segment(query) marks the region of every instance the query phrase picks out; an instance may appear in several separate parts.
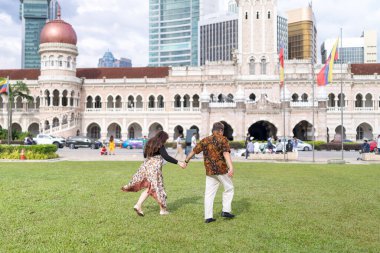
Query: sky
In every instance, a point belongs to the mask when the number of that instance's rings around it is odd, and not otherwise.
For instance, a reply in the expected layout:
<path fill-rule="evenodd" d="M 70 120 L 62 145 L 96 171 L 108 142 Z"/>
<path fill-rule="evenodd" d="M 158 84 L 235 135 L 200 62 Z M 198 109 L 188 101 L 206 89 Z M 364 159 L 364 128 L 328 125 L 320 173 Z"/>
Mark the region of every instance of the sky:
<path fill-rule="evenodd" d="M 125 57 L 132 59 L 133 66 L 146 66 L 148 62 L 148 22 L 149 0 L 60 0 L 62 11 L 62 19 L 71 24 L 77 33 L 79 54 L 78 61 L 78 67 L 97 67 L 98 61 L 108 49 L 116 58 Z M 380 0 L 314 0 L 312 4 L 317 22 L 318 38 L 318 50 L 325 39 L 338 37 L 340 33 L 340 28 L 343 28 L 343 37 L 359 37 L 363 30 L 377 30 L 378 36 L 378 49 L 380 45 L 380 32 L 377 28 L 380 23 Z M 19 18 L 19 0 L 0 0 L 0 69 L 12 69 L 21 67 L 21 22 Z M 308 5 L 311 0 L 278 0 L 278 10 L 280 14 L 285 15 L 287 10 L 309 6 Z M 227 10 L 228 0 L 217 0 L 221 11 Z"/>

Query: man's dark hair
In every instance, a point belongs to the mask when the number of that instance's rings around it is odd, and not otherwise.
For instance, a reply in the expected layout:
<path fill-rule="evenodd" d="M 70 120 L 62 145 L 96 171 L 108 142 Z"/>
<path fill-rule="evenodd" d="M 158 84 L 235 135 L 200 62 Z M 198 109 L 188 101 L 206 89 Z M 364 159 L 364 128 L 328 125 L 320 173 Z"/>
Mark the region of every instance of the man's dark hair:
<path fill-rule="evenodd" d="M 224 127 L 223 123 L 219 122 L 217 122 L 213 124 L 212 132 L 216 131 L 220 131 L 220 130 L 224 131 Z"/>

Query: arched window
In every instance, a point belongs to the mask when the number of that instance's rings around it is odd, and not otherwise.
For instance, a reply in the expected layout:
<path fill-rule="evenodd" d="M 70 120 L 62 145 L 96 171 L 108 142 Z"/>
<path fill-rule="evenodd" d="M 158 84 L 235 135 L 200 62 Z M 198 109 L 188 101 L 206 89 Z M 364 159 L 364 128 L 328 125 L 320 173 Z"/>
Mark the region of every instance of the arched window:
<path fill-rule="evenodd" d="M 128 98 L 128 108 L 134 108 L 134 98 L 131 94 Z"/>
<path fill-rule="evenodd" d="M 67 68 L 71 68 L 71 62 L 72 58 L 70 57 L 71 56 L 67 57 Z"/>
<path fill-rule="evenodd" d="M 155 108 L 155 98 L 152 94 L 150 97 L 149 95 L 148 108 Z"/>
<path fill-rule="evenodd" d="M 254 93 L 251 93 L 249 96 L 249 100 L 251 101 L 255 101 L 256 99 L 256 97 Z"/>
<path fill-rule="evenodd" d="M 256 13 L 256 18 L 259 19 L 259 12 Z"/>
<path fill-rule="evenodd" d="M 251 58 L 249 62 L 249 71 L 250 75 L 255 75 L 255 62 L 254 58 Z"/>
<path fill-rule="evenodd" d="M 365 99 L 365 107 L 373 107 L 372 95 L 368 93 L 365 97 L 366 101 Z"/>
<path fill-rule="evenodd" d="M 294 93 L 292 96 L 292 102 L 298 102 L 298 98 L 299 98 L 298 94 Z"/>
<path fill-rule="evenodd" d="M 245 14 L 245 18 L 247 21 L 248 17 L 248 12 L 246 12 Z"/>
<path fill-rule="evenodd" d="M 307 102 L 308 100 L 308 95 L 305 93 L 301 96 L 302 102 Z"/>
<path fill-rule="evenodd" d="M 61 54 L 58 58 L 58 65 L 59 67 L 63 67 L 63 57 Z"/>
<path fill-rule="evenodd" d="M 87 99 L 86 108 L 93 108 L 93 100 L 92 96 L 88 96 Z"/>
<path fill-rule="evenodd" d="M 219 94 L 221 95 L 218 95 L 218 102 L 220 103 L 225 102 L 225 96 L 223 94 Z"/>
<path fill-rule="evenodd" d="M 183 107 L 187 108 L 185 107 L 190 107 L 190 96 L 186 94 L 184 97 L 183 106 Z"/>
<path fill-rule="evenodd" d="M 363 107 L 363 96 L 360 94 L 359 94 L 356 96 L 355 107 Z"/>
<path fill-rule="evenodd" d="M 159 95 L 157 98 L 157 107 L 160 108 L 164 108 L 164 99 L 162 95 Z"/>
<path fill-rule="evenodd" d="M 216 102 L 216 98 L 214 94 L 210 94 L 210 98 L 211 102 Z"/>
<path fill-rule="evenodd" d="M 107 108 L 113 108 L 114 106 L 113 102 L 113 98 L 111 95 L 107 97 Z"/>
<path fill-rule="evenodd" d="M 49 60 L 50 66 L 54 66 L 54 57 L 52 54 L 50 57 L 49 55 Z"/>
<path fill-rule="evenodd" d="M 268 11 L 268 19 L 272 18 L 271 17 L 271 13 L 272 12 Z"/>
<path fill-rule="evenodd" d="M 174 101 L 174 107 L 179 108 L 181 107 L 181 96 L 177 94 L 176 96 L 175 94 Z"/>
<path fill-rule="evenodd" d="M 142 96 L 138 95 L 136 98 L 136 108 L 143 108 L 143 105 Z"/>
<path fill-rule="evenodd" d="M 122 100 L 121 96 L 117 95 L 115 101 L 115 108 L 122 108 Z"/>
<path fill-rule="evenodd" d="M 261 60 L 261 73 L 262 75 L 266 75 L 266 60 L 267 59 L 263 58 Z"/>
<path fill-rule="evenodd" d="M 234 96 L 232 94 L 228 94 L 226 100 L 226 102 L 234 102 Z"/>
<path fill-rule="evenodd" d="M 96 96 L 95 99 L 95 108 L 102 108 L 101 97 L 100 96 Z"/>
<path fill-rule="evenodd" d="M 328 107 L 335 107 L 335 95 L 332 93 L 331 92 L 328 96 Z"/>
<path fill-rule="evenodd" d="M 199 97 L 197 94 L 193 96 L 193 108 L 199 108 Z"/>

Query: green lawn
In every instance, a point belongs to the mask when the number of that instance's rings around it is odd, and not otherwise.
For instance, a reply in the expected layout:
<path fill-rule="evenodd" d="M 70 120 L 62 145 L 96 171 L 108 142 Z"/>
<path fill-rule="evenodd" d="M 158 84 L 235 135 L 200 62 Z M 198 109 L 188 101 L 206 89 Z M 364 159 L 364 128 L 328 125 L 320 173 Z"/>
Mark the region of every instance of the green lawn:
<path fill-rule="evenodd" d="M 325 165 L 236 163 L 235 167 L 233 212 L 238 216 L 232 220 L 225 220 L 218 216 L 221 209 L 221 187 L 215 200 L 214 211 L 217 222 L 205 224 L 203 218 L 203 197 L 205 181 L 204 170 L 201 163 L 193 163 L 185 170 L 169 164 L 164 167 L 164 176 L 168 198 L 168 209 L 172 212 L 169 216 L 161 217 L 156 203 L 150 198 L 144 206 L 145 217 L 138 217 L 132 208 L 140 194 L 120 192 L 120 187 L 127 183 L 140 164 L 135 162 L 59 162 L 55 163 L 0 163 L 0 252 L 380 252 L 380 165 Z"/>

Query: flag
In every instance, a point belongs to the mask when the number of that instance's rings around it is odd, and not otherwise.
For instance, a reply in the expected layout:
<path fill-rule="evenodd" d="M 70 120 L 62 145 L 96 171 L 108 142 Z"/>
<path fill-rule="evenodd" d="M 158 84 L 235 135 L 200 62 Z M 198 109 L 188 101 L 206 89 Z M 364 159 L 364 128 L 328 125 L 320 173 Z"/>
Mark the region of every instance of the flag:
<path fill-rule="evenodd" d="M 280 86 L 281 88 L 284 84 L 284 48 L 282 45 L 280 51 L 279 55 L 280 69 Z"/>
<path fill-rule="evenodd" d="M 317 76 L 317 80 L 318 86 L 324 86 L 332 82 L 333 73 L 333 69 L 334 63 L 338 58 L 338 52 L 337 47 L 339 40 L 340 39 L 337 39 L 327 60 L 324 66 L 321 70 Z M 333 59 L 332 61 L 332 57 L 333 55 Z"/>
<path fill-rule="evenodd" d="M 7 93 L 5 94 L 9 94 L 9 84 L 7 79 L 5 78 L 0 78 L 0 94 Z"/>

